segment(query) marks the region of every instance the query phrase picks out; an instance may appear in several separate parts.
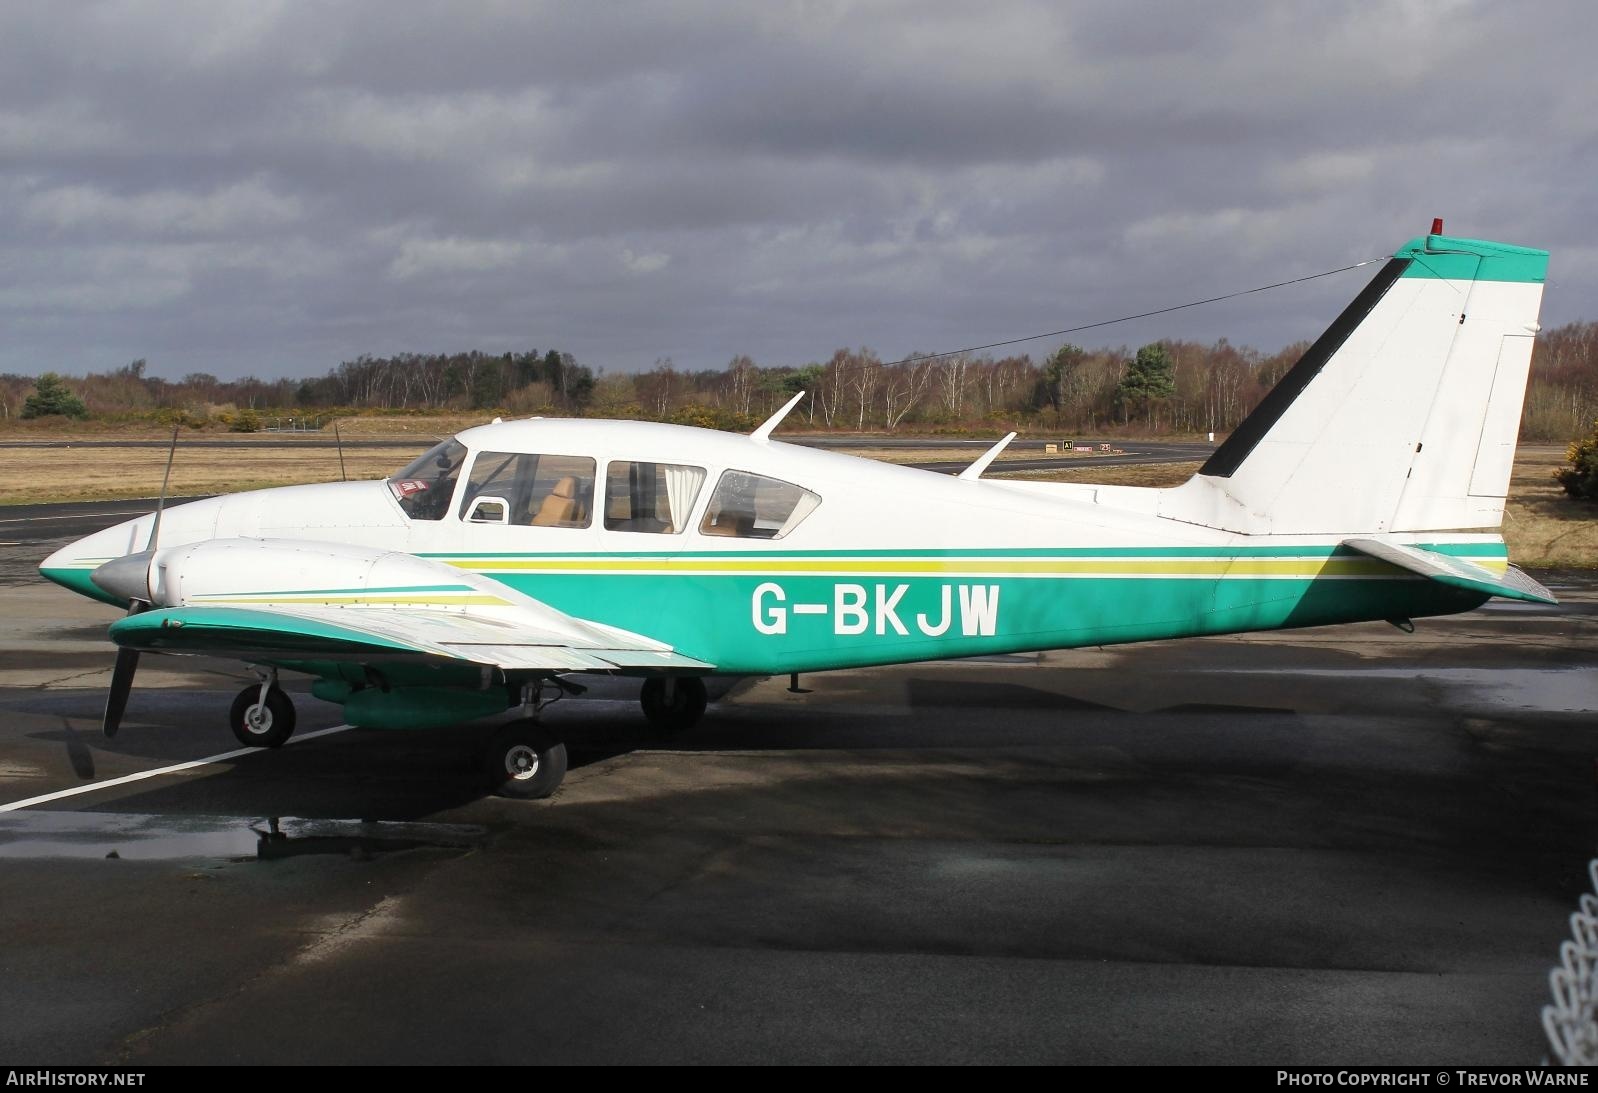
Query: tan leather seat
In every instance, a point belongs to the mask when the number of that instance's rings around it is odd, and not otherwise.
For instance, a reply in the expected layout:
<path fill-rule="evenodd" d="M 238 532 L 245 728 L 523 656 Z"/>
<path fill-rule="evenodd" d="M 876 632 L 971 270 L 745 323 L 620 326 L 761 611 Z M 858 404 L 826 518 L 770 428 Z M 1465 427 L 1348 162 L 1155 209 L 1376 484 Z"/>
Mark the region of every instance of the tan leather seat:
<path fill-rule="evenodd" d="M 751 512 L 723 512 L 718 515 L 714 524 L 707 522 L 701 526 L 701 534 L 708 536 L 739 537 L 751 537 L 755 518 Z"/>
<path fill-rule="evenodd" d="M 577 484 L 575 476 L 565 476 L 558 480 L 553 490 L 542 501 L 531 521 L 531 526 L 570 526 L 580 522 L 580 510 L 577 498 Z"/>

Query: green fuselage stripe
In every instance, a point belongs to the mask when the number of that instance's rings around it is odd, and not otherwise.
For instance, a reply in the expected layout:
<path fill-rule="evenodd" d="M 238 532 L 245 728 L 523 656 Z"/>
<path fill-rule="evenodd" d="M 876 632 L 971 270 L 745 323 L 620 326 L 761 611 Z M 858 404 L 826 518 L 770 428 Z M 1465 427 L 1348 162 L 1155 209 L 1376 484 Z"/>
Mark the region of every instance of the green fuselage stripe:
<path fill-rule="evenodd" d="M 465 570 L 478 572 L 566 613 L 649 636 L 731 674 L 767 674 L 1142 641 L 1154 639 L 1450 613 L 1477 607 L 1488 596 L 1436 584 L 1335 544 L 1261 547 L 773 552 L 769 550 L 683 554 L 456 554 L 435 556 Z M 1502 542 L 1429 544 L 1431 549 L 1500 571 L 1506 560 Z"/>
<path fill-rule="evenodd" d="M 1381 619 L 1412 618 L 1467 610 L 1486 601 L 1489 593 L 1449 587 L 1333 544 L 1262 547 L 796 551 L 432 555 L 467 572 L 475 572 L 570 615 L 645 635 L 729 674 L 771 674 Z M 1426 544 L 1424 548 L 1501 572 L 1508 561 L 1501 541 Z M 388 599 L 464 587 L 445 584 L 424 589 L 316 589 L 314 595 Z M 272 614 L 205 608 L 215 624 L 270 629 Z M 158 648 L 159 613 L 149 613 L 117 624 L 146 633 Z M 303 633 L 287 645 L 296 647 L 311 635 Z M 323 636 L 338 640 L 338 627 Z"/>

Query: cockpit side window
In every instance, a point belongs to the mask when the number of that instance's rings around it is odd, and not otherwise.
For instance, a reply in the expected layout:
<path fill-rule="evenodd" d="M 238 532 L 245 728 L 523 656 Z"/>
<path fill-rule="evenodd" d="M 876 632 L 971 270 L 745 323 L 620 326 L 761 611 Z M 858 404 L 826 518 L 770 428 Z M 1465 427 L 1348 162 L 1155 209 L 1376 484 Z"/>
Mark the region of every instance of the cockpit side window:
<path fill-rule="evenodd" d="M 698 467 L 662 463 L 613 461 L 608 465 L 604 525 L 607 530 L 663 534 L 680 534 L 686 530 L 690 514 L 706 478 L 706 470 Z"/>
<path fill-rule="evenodd" d="M 453 438 L 432 447 L 389 479 L 388 484 L 400 506 L 411 519 L 438 521 L 447 513 L 458 475 L 467 454 L 467 448 Z"/>
<path fill-rule="evenodd" d="M 593 458 L 555 455 L 539 456 L 525 513 L 530 526 L 587 528 L 591 523 L 596 464 Z"/>
<path fill-rule="evenodd" d="M 477 454 L 457 508 L 461 516 L 473 522 L 527 523 L 526 515 L 528 491 L 535 472 L 538 455 L 482 451 Z"/>
<path fill-rule="evenodd" d="M 720 478 L 700 526 L 700 532 L 704 535 L 762 539 L 781 539 L 796 527 L 820 504 L 821 498 L 812 492 L 788 482 L 743 471 L 727 470 Z"/>
<path fill-rule="evenodd" d="M 581 528 L 590 526 L 596 462 L 588 457 L 483 451 L 478 453 L 457 511 L 462 519 L 475 523 L 500 523 L 524 526 Z"/>

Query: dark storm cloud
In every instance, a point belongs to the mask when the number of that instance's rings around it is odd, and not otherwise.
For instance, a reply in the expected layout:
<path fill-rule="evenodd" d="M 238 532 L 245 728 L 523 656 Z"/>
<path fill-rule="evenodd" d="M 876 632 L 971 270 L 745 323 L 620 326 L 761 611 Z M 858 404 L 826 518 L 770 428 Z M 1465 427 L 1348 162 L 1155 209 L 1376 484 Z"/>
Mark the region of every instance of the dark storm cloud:
<path fill-rule="evenodd" d="M 633 369 L 670 355 L 680 366 L 716 368 L 741 351 L 765 363 L 797 363 L 862 343 L 890 355 L 983 342 L 1152 308 L 1379 256 L 1442 213 L 1453 230 L 1549 246 L 1556 251 L 1545 322 L 1593 316 L 1598 254 L 1587 210 L 1596 143 L 1583 6 L 1411 2 L 1354 5 L 958 3 L 624 4 L 620 5 L 148 3 L 0 7 L 0 371 L 104 369 L 144 355 L 158 372 L 308 374 L 364 352 L 562 346 L 592 365 Z M 1223 336 L 1269 348 L 1312 334 L 1363 283 L 1360 273 L 1098 333 L 1090 344 Z"/>

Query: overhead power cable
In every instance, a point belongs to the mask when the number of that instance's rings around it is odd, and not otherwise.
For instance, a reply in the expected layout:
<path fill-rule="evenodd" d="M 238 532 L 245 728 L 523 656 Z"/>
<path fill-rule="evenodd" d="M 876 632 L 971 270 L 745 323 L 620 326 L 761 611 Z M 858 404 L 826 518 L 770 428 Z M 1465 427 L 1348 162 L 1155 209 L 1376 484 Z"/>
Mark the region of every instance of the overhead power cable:
<path fill-rule="evenodd" d="M 1289 286 L 1343 273 L 1390 259 L 1390 254 L 1337 268 L 1274 283 L 1171 306 L 1048 332 L 959 349 L 927 354 L 918 354 L 898 360 L 884 363 L 883 367 L 918 361 L 954 356 L 1082 332 L 1138 319 L 1147 318 Z"/>

